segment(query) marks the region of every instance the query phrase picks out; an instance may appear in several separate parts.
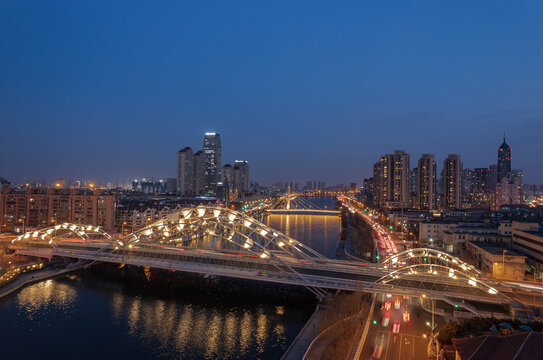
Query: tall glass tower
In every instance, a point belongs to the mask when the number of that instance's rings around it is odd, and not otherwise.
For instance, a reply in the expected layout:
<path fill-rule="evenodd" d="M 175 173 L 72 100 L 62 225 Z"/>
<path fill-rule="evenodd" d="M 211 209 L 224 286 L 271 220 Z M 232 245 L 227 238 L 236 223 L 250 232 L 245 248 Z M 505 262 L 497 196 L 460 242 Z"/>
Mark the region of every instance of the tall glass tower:
<path fill-rule="evenodd" d="M 505 136 L 504 134 L 503 144 L 499 147 L 498 152 L 498 159 L 497 180 L 498 184 L 504 177 L 510 178 L 511 174 L 511 148 L 507 144 L 505 140 Z"/>
<path fill-rule="evenodd" d="M 221 160 L 221 144 L 220 135 L 217 133 L 205 133 L 203 145 L 204 157 L 204 189 L 206 193 L 216 194 L 216 183 L 221 181 L 221 169 L 222 165 Z"/>

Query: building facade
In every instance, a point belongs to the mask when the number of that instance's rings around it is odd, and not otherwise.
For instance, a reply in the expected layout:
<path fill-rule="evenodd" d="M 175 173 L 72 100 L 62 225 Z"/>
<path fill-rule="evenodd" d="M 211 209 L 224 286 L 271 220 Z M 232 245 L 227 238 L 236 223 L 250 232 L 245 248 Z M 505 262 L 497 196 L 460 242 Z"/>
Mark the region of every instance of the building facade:
<path fill-rule="evenodd" d="M 392 154 L 388 154 L 381 156 L 380 161 L 374 164 L 374 200 L 377 205 L 385 207 L 409 207 L 410 203 L 410 155 L 401 150 L 397 150 Z"/>
<path fill-rule="evenodd" d="M 203 144 L 204 162 L 205 164 L 204 189 L 206 193 L 216 194 L 216 184 L 221 181 L 222 155 L 220 135 L 217 133 L 205 133 Z"/>
<path fill-rule="evenodd" d="M 436 197 L 437 189 L 436 174 L 437 170 L 436 166 L 436 162 L 433 154 L 422 154 L 421 158 L 418 161 L 418 179 L 417 200 L 419 209 L 428 210 L 434 210 L 437 208 Z"/>
<path fill-rule="evenodd" d="M 527 261 L 529 269 L 539 278 L 543 269 L 543 230 L 541 224 L 533 222 L 528 222 L 512 221 L 512 233 L 513 231 L 512 245 L 513 249 L 523 254 L 527 257 Z"/>
<path fill-rule="evenodd" d="M 239 189 L 242 193 L 251 191 L 250 190 L 249 185 L 250 184 L 249 175 L 249 166 L 248 161 L 242 160 L 235 160 L 234 166 L 236 167 L 236 166 L 240 169 L 240 173 L 239 184 L 237 184 L 237 185 Z"/>
<path fill-rule="evenodd" d="M 488 193 L 491 191 L 490 184 L 490 170 L 487 168 L 476 168 L 473 170 L 472 183 L 471 192 L 476 193 Z"/>
<path fill-rule="evenodd" d="M 498 182 L 497 179 L 498 169 L 498 165 L 496 164 L 491 164 L 489 167 L 490 176 L 489 183 L 490 190 L 493 194 L 495 192 L 496 186 Z"/>
<path fill-rule="evenodd" d="M 505 136 L 504 135 L 503 143 L 498 149 L 498 155 L 497 178 L 497 183 L 500 183 L 503 178 L 509 179 L 511 174 L 511 148 L 507 144 L 505 140 Z"/>
<path fill-rule="evenodd" d="M 155 195 L 159 195 L 168 193 L 168 181 L 165 179 L 143 179 L 137 179 L 132 182 L 132 190 L 140 192 L 146 194 Z"/>
<path fill-rule="evenodd" d="M 443 206 L 448 209 L 461 207 L 461 177 L 462 165 L 459 154 L 449 154 L 447 158 L 444 162 L 443 181 Z"/>
<path fill-rule="evenodd" d="M 495 206 L 498 210 L 500 206 L 507 205 L 519 205 L 523 203 L 523 189 L 521 184 L 510 181 L 506 176 L 496 185 L 496 191 Z"/>
<path fill-rule="evenodd" d="M 41 228 L 63 223 L 72 223 L 80 225 L 87 225 L 100 226 L 106 231 L 115 231 L 115 217 L 117 202 L 117 197 L 115 193 L 101 190 L 63 189 L 34 189 L 30 188 L 20 191 L 4 187 L 0 195 L 0 224 L 3 232 L 15 231 L 20 232 L 33 228 Z"/>
<path fill-rule="evenodd" d="M 194 195 L 194 156 L 193 151 L 190 147 L 186 147 L 178 152 L 177 165 L 177 194 L 180 196 L 190 196 Z"/>
<path fill-rule="evenodd" d="M 205 165 L 204 152 L 201 150 L 194 154 L 194 191 L 195 195 L 203 195 L 205 191 L 205 185 L 204 187 L 205 179 Z"/>
<path fill-rule="evenodd" d="M 475 266 L 479 269 L 487 272 L 492 276 L 496 278 L 515 280 L 524 280 L 525 270 L 525 256 L 519 253 L 486 241 L 468 241 L 466 251 L 475 259 Z"/>

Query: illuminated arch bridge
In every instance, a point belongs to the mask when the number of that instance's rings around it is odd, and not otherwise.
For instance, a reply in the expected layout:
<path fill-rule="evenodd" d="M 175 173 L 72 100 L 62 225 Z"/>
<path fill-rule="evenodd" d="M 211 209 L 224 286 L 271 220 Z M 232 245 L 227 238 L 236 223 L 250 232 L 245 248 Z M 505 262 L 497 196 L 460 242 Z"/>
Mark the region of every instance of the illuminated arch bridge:
<path fill-rule="evenodd" d="M 225 208 L 210 206 L 201 206 L 180 210 L 156 222 L 119 239 L 114 239 L 98 227 L 63 224 L 24 234 L 13 240 L 11 248 L 20 254 L 50 258 L 57 256 L 83 260 L 119 263 L 264 281 L 304 286 L 320 297 L 325 295 L 326 289 L 336 289 L 356 291 L 383 292 L 408 295 L 435 294 L 454 296 L 480 301 L 501 303 L 508 301 L 498 294 L 497 286 L 484 281 L 476 270 L 458 259 L 429 249 L 418 249 L 402 253 L 379 264 L 372 264 L 328 259 L 314 250 L 245 214 Z"/>
<path fill-rule="evenodd" d="M 267 211 L 268 213 L 275 214 L 293 214 L 316 215 L 340 215 L 340 210 L 328 209 L 320 207 L 305 198 L 302 194 L 290 193 L 290 188 L 288 193 L 278 199 Z"/>

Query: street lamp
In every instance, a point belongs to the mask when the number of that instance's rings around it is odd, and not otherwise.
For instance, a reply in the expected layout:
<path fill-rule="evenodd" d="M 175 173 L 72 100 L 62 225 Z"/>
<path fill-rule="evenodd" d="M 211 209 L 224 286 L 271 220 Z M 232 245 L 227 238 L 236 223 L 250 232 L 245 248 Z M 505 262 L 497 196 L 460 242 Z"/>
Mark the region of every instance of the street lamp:
<path fill-rule="evenodd" d="M 508 251 L 504 249 L 503 248 L 502 259 L 502 273 L 505 278 L 505 253 Z"/>
<path fill-rule="evenodd" d="M 18 218 L 18 222 L 22 222 L 23 232 L 23 233 L 27 232 L 25 230 L 25 222 L 23 218 L 19 219 Z"/>
<path fill-rule="evenodd" d="M 127 223 L 125 220 L 122 224 L 122 227 L 121 236 L 124 236 L 124 227 Z"/>

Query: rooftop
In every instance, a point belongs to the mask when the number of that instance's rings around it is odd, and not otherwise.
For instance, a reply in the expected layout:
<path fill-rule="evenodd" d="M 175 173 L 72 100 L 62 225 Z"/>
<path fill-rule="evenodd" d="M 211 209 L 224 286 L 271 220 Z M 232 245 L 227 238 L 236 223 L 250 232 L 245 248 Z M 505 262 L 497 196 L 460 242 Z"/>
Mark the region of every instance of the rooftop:
<path fill-rule="evenodd" d="M 471 241 L 472 244 L 480 248 L 493 255 L 501 255 L 503 254 L 503 250 L 506 250 L 506 255 L 511 256 L 525 256 L 515 251 L 508 248 L 500 247 L 493 243 L 482 241 Z"/>
<path fill-rule="evenodd" d="M 493 335 L 489 335 L 463 339 L 452 339 L 453 344 L 457 351 L 460 359 L 465 360 L 485 360 L 489 359 L 498 360 L 511 360 L 515 359 L 532 360 L 541 359 L 541 350 L 540 345 L 543 340 L 543 333 L 525 332 L 503 337 L 498 337 Z"/>
<path fill-rule="evenodd" d="M 543 231 L 525 231 L 521 229 L 518 230 L 529 234 L 532 235 L 543 237 Z"/>

